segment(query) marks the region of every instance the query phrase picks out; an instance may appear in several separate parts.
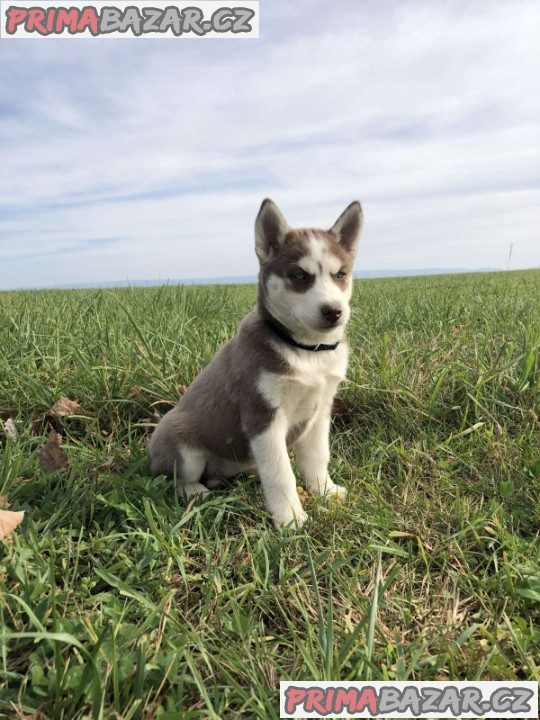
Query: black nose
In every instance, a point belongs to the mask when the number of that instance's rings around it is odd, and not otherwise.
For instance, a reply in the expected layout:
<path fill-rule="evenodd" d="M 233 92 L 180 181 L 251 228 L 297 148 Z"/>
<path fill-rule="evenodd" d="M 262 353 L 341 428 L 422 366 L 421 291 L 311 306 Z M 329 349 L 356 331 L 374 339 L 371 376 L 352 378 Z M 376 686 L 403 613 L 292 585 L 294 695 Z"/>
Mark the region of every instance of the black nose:
<path fill-rule="evenodd" d="M 342 314 L 342 310 L 340 307 L 329 305 L 322 305 L 320 310 L 323 317 L 330 325 L 334 324 L 338 321 Z"/>

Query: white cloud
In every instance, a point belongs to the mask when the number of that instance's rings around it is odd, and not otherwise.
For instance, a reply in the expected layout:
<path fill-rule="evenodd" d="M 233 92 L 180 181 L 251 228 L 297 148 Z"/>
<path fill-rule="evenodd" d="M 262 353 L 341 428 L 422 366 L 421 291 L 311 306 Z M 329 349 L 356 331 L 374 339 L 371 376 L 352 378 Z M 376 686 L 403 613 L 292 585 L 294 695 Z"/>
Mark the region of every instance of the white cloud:
<path fill-rule="evenodd" d="M 262 40 L 234 42 L 78 41 L 26 43 L 4 42 L 1 48 L 0 143 L 3 171 L 0 177 L 0 287 L 125 279 L 204 277 L 255 273 L 251 225 L 263 195 L 273 194 L 293 223 L 330 225 L 346 203 L 358 196 L 365 205 L 366 229 L 357 268 L 504 267 L 510 241 L 514 243 L 514 265 L 539 265 L 540 56 L 536 47 L 540 15 L 537 2 L 449 3 L 339 3 L 331 16 L 325 17 L 322 3 L 294 4 L 279 1 L 268 8 L 263 0 Z M 306 7 L 310 12 L 305 33 L 298 32 Z"/>

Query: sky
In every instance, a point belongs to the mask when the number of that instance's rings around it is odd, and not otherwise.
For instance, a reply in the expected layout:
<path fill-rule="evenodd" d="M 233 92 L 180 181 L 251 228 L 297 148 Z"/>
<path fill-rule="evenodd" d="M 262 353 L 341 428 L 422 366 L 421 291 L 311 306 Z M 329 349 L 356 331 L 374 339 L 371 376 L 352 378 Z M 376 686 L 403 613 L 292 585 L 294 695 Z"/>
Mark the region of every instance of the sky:
<path fill-rule="evenodd" d="M 364 206 L 365 226 L 355 267 L 358 271 L 436 268 L 506 268 L 512 243 L 511 268 L 540 266 L 540 4 L 537 0 L 437 1 L 342 0 L 338 2 L 261 0 L 260 39 L 204 40 L 174 39 L 38 40 L 0 39 L 0 289 L 76 284 L 254 275 L 258 269 L 253 247 L 253 223 L 263 197 L 274 198 L 292 226 L 330 227 L 348 203 L 358 198 Z"/>

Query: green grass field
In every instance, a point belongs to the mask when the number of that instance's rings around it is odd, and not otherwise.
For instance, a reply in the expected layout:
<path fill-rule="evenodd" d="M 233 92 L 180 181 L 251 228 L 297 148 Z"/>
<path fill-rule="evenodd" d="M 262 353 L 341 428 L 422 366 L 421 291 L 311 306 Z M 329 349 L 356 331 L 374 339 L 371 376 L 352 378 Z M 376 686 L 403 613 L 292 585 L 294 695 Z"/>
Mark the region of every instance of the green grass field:
<path fill-rule="evenodd" d="M 509 273 L 429 277 L 356 282 L 350 331 L 352 354 L 348 382 L 340 389 L 350 416 L 334 420 L 331 443 L 333 479 L 349 488 L 348 500 L 339 506 L 303 496 L 311 519 L 301 531 L 277 533 L 264 509 L 258 481 L 252 477 L 186 506 L 166 478 L 150 478 L 144 443 L 158 416 L 178 401 L 180 385 L 188 385 L 255 302 L 255 287 L 176 287 L 111 290 L 17 292 L 0 294 L 0 418 L 13 418 L 19 437 L 7 438 L 0 422 L 0 494 L 13 510 L 26 509 L 26 519 L 0 547 L 0 716 L 77 719 L 82 718 L 277 718 L 279 679 L 540 679 L 540 270 Z M 62 433 L 69 468 L 45 474 L 35 452 L 44 442 L 49 421 Z M 80 402 L 76 416 L 40 419 L 62 395 Z"/>

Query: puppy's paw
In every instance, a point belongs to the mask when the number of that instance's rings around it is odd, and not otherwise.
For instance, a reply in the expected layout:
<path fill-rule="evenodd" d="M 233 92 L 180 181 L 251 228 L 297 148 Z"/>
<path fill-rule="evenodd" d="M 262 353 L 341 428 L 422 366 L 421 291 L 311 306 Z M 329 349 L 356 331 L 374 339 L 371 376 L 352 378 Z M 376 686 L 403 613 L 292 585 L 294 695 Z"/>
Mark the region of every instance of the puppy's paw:
<path fill-rule="evenodd" d="M 345 500 L 348 492 L 346 488 L 343 486 L 332 483 L 332 484 L 327 486 L 325 495 L 328 500 L 341 502 Z"/>
<path fill-rule="evenodd" d="M 308 483 L 308 489 L 312 494 L 321 496 L 328 500 L 337 500 L 339 501 L 344 500 L 347 495 L 347 489 L 343 486 L 335 484 L 327 474 L 326 478 L 322 481 Z"/>
<path fill-rule="evenodd" d="M 185 499 L 189 500 L 194 497 L 205 497 L 209 495 L 209 490 L 205 486 L 200 483 L 191 483 L 189 484 L 182 484 L 179 488 Z"/>
<path fill-rule="evenodd" d="M 277 528 L 301 528 L 307 520 L 308 516 L 301 506 L 302 505 L 286 505 L 272 512 L 274 522 Z"/>

